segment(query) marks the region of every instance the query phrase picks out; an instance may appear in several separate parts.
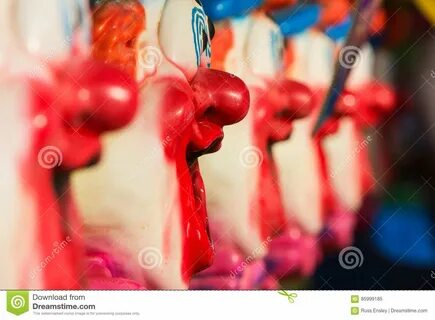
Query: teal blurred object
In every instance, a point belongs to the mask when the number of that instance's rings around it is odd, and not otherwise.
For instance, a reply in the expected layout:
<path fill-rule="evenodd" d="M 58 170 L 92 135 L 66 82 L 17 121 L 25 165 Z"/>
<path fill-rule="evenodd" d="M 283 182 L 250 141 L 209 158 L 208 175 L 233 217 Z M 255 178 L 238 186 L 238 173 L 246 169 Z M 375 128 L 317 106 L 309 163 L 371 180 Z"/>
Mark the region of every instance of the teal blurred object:
<path fill-rule="evenodd" d="M 338 24 L 329 27 L 325 29 L 325 34 L 335 42 L 339 41 L 346 38 L 348 35 L 351 29 L 352 25 L 352 18 L 351 16 L 347 16 L 345 20 Z"/>

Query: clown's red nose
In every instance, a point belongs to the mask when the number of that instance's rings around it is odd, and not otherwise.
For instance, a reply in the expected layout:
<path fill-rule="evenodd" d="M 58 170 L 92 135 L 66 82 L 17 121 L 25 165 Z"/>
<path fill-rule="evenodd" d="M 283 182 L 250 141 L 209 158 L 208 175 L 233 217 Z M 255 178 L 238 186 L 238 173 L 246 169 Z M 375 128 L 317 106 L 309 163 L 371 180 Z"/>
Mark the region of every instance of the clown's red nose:
<path fill-rule="evenodd" d="M 275 83 L 275 84 L 269 92 L 269 96 L 268 98 L 274 109 L 276 114 L 288 121 L 303 118 L 310 114 L 314 107 L 314 98 L 311 90 L 306 86 L 298 82 L 286 79 Z"/>
<path fill-rule="evenodd" d="M 65 94 L 62 100 L 66 102 L 64 108 L 65 116 L 68 122 L 77 127 L 84 126 L 89 130 L 98 133 L 102 133 L 106 131 L 117 129 L 129 123 L 135 114 L 138 104 L 138 90 L 136 82 L 124 72 L 114 67 L 98 62 L 90 60 L 84 60 L 79 62 L 68 65 L 67 70 L 64 69 L 58 73 L 60 80 L 60 85 Z"/>
<path fill-rule="evenodd" d="M 237 77 L 225 72 L 221 71 L 204 68 L 199 68 L 197 73 L 191 84 L 194 92 L 194 97 L 196 105 L 196 119 L 205 119 L 220 126 L 230 125 L 241 121 L 247 114 L 249 107 L 249 92 L 244 82 Z"/>
<path fill-rule="evenodd" d="M 374 111 L 378 112 L 384 115 L 390 113 L 394 108 L 396 104 L 396 95 L 394 90 L 389 86 L 383 83 L 373 82 L 368 87 L 366 92 L 371 101 L 369 107 L 374 109 Z"/>
<path fill-rule="evenodd" d="M 356 93 L 352 91 L 348 90 L 344 90 L 341 94 L 339 99 L 338 100 L 337 105 L 335 111 L 335 115 L 339 117 L 345 116 L 349 116 L 353 115 L 357 112 L 357 108 L 363 108 L 362 103 L 363 103 Z"/>
<path fill-rule="evenodd" d="M 220 143 L 223 137 L 223 126 L 230 125 L 239 122 L 246 116 L 249 108 L 249 92 L 243 81 L 237 77 L 225 72 L 203 68 L 199 68 L 197 73 L 191 84 L 195 107 L 195 122 L 193 125 L 193 130 L 191 142 L 189 148 L 196 156 L 217 151 L 220 147 Z"/>

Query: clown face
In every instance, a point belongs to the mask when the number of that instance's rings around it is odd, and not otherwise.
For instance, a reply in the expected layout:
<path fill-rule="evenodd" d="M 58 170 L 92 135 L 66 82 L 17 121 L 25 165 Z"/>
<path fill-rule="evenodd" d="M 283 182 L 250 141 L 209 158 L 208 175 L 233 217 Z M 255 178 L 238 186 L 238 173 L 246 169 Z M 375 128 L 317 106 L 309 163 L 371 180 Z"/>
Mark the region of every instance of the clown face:
<path fill-rule="evenodd" d="M 362 166 L 361 156 L 366 154 L 371 138 L 366 139 L 362 136 L 358 126 L 358 113 L 367 109 L 365 101 L 359 97 L 365 96 L 363 92 L 371 81 L 374 64 L 374 56 L 373 51 L 370 45 L 365 45 L 362 49 L 357 63 L 351 72 L 345 91 L 342 95 L 337 107 L 337 112 L 346 112 L 346 109 L 351 110 L 350 115 L 342 118 L 339 123 L 337 132 L 333 135 L 326 137 L 323 143 L 323 147 L 327 156 L 328 169 L 333 193 L 337 199 L 338 205 L 345 211 L 352 212 L 356 212 L 361 205 L 363 195 L 362 186 Z M 352 110 L 358 110 L 358 112 L 352 112 Z"/>
<path fill-rule="evenodd" d="M 364 150 L 369 142 L 361 139 L 355 119 L 356 110 L 362 107 L 358 102 L 355 93 L 347 89 L 342 92 L 334 113 L 325 124 L 318 137 L 322 162 L 322 169 L 324 180 L 324 196 L 326 232 L 322 240 L 327 246 L 338 247 L 345 247 L 351 244 L 353 237 L 353 232 L 356 220 L 355 212 L 359 209 L 362 199 L 362 164 L 360 155 Z M 337 55 L 341 65 L 345 63 L 350 50 L 344 47 Z M 363 69 L 358 70 L 361 79 L 366 71 L 360 72 L 367 67 L 363 65 Z"/>
<path fill-rule="evenodd" d="M 369 158 L 370 144 L 377 143 L 372 135 L 368 135 L 382 120 L 390 114 L 396 105 L 396 97 L 392 88 L 388 85 L 374 78 L 375 53 L 372 47 L 368 43 L 361 49 L 360 61 L 358 65 L 353 69 L 350 75 L 348 85 L 348 90 L 355 98 L 355 103 L 359 111 L 354 116 L 358 131 L 358 138 L 360 142 L 359 154 L 362 189 L 362 196 L 366 196 L 375 189 L 374 170 Z"/>
<path fill-rule="evenodd" d="M 312 89 L 313 98 L 310 107 L 316 111 L 305 118 L 294 121 L 292 134 L 289 140 L 277 145 L 274 150 L 276 158 L 285 211 L 289 223 L 285 232 L 272 243 L 266 259 L 269 271 L 279 277 L 284 277 L 296 274 L 308 276 L 313 273 L 321 256 L 317 237 L 323 226 L 322 216 L 323 210 L 322 196 L 323 196 L 320 162 L 317 146 L 312 136 L 312 129 L 317 116 L 322 94 L 332 75 L 330 56 L 328 55 L 329 43 L 323 35 L 314 30 L 306 30 L 295 35 L 287 40 L 287 51 L 285 68 L 286 76 L 305 84 Z"/>
<path fill-rule="evenodd" d="M 314 235 L 318 234 L 323 227 L 322 214 L 323 207 L 322 200 L 322 184 L 320 166 L 320 161 L 316 146 L 311 134 L 316 117 L 326 89 L 332 78 L 332 55 L 333 43 L 320 33 L 312 30 L 308 30 L 288 40 L 288 46 L 292 54 L 286 69 L 287 77 L 297 80 L 311 87 L 314 97 L 313 105 L 316 111 L 308 118 L 295 121 L 292 135 L 288 141 L 279 145 L 275 149 L 286 212 L 291 220 L 295 220 L 304 232 Z"/>
<path fill-rule="evenodd" d="M 270 239 L 287 226 L 279 188 L 276 169 L 272 155 L 272 144 L 289 138 L 292 128 L 292 119 L 305 116 L 309 112 L 310 94 L 306 87 L 294 82 L 283 80 L 279 71 L 282 63 L 283 39 L 277 25 L 263 14 L 255 14 L 222 22 L 217 29 L 216 41 L 212 48 L 218 53 L 213 63 L 226 70 L 241 76 L 248 85 L 251 97 L 251 108 L 247 118 L 240 123 L 226 130 L 226 143 L 217 157 L 204 159 L 202 163 L 207 186 L 209 187 L 208 202 L 213 231 L 217 236 L 216 240 L 232 244 L 241 249 L 244 254 L 249 255 L 255 252 L 255 256 L 259 258 L 265 255 Z"/>
<path fill-rule="evenodd" d="M 374 52 L 368 43 L 361 50 L 358 63 L 351 72 L 346 89 L 338 106 L 338 110 L 352 109 L 359 110 L 350 116 L 342 118 L 339 130 L 335 136 L 325 140 L 326 148 L 330 154 L 329 168 L 332 177 L 331 181 L 332 189 L 336 198 L 336 209 L 329 218 L 328 229 L 335 239 L 335 246 L 342 247 L 348 246 L 353 238 L 353 231 L 356 221 L 356 213 L 359 209 L 365 196 L 374 190 L 376 183 L 373 177 L 373 171 L 370 164 L 369 151 L 374 140 L 373 135 L 364 136 L 364 128 L 375 126 L 377 122 L 394 106 L 394 94 L 391 89 L 383 84 L 373 81 L 374 59 Z M 350 190 L 348 185 L 353 186 Z"/>
<path fill-rule="evenodd" d="M 105 137 L 101 162 L 97 167 L 85 170 L 74 177 L 74 185 L 85 220 L 85 230 L 89 255 L 93 258 L 99 257 L 101 267 L 112 275 L 135 281 L 141 286 L 161 288 L 185 288 L 192 275 L 211 264 L 213 255 L 208 230 L 207 214 L 205 204 L 205 191 L 197 160 L 199 156 L 218 150 L 223 138 L 223 127 L 241 120 L 248 111 L 248 91 L 242 81 L 226 73 L 207 69 L 210 52 L 211 29 L 208 19 L 199 3 L 193 0 L 151 0 L 140 2 L 144 10 L 144 28 L 133 45 L 136 49 L 137 61 L 135 73 L 141 85 L 141 106 L 132 124 L 125 129 Z M 127 1 L 126 5 L 137 5 L 138 1 Z"/>
<path fill-rule="evenodd" d="M 52 55 L 46 53 L 46 37 L 35 30 L 29 31 L 18 23 L 12 33 L 20 36 L 17 43 L 9 42 L 8 47 L 11 51 L 20 52 L 19 48 L 34 48 L 32 52 L 39 60 L 25 52 L 10 59 L 14 67 L 4 71 L 0 80 L 0 96 L 5 105 L 1 114 L 1 143 L 4 148 L 0 160 L 3 179 L 0 185 L 1 207 L 6 222 L 0 226 L 0 232 L 3 245 L 0 254 L 2 261 L 7 261 L 0 277 L 0 287 L 5 288 L 27 288 L 64 289 L 79 288 L 83 259 L 80 240 L 81 225 L 71 195 L 69 179 L 70 170 L 89 165 L 99 157 L 100 149 L 99 135 L 105 131 L 118 128 L 128 122 L 134 113 L 137 89 L 134 82 L 118 71 L 94 62 L 83 56 L 77 56 L 64 63 L 61 57 L 68 56 L 64 30 L 58 27 L 64 2 L 54 1 L 44 1 L 44 7 L 51 14 L 44 15 L 44 24 L 39 25 L 32 19 L 41 20 L 38 1 L 26 1 L 25 6 L 7 1 L 1 1 L 5 14 L 20 21 L 19 17 L 27 16 L 26 23 L 58 31 L 52 38 L 65 40 L 54 44 L 63 49 Z M 86 15 L 85 7 L 77 6 L 76 11 Z M 27 67 L 35 64 L 39 66 L 38 73 Z M 16 139 L 6 139 L 12 134 Z M 7 25 L 8 31 L 13 25 Z M 33 13 L 29 16 L 27 10 Z"/>

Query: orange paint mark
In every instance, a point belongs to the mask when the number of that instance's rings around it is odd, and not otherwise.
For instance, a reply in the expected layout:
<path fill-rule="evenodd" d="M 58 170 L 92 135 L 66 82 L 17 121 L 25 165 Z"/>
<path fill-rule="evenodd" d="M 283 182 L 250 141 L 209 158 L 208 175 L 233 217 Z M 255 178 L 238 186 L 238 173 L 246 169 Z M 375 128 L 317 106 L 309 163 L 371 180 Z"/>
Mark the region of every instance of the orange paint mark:
<path fill-rule="evenodd" d="M 94 9 L 93 16 L 93 38 L 92 53 L 94 58 L 119 67 L 135 78 L 136 70 L 136 41 L 141 32 L 145 29 L 145 12 L 143 7 L 138 0 L 127 0 L 122 2 L 114 1 L 107 1 L 103 2 Z"/>
<path fill-rule="evenodd" d="M 333 0 L 335 1 L 327 0 L 318 0 L 319 4 L 322 5 L 322 9 L 321 18 L 319 25 L 320 27 L 324 28 L 341 22 L 345 19 L 348 14 L 350 10 L 350 4 L 348 0 Z"/>
<path fill-rule="evenodd" d="M 225 71 L 225 62 L 228 54 L 234 44 L 234 36 L 230 25 L 227 24 L 217 28 L 214 37 L 212 41 L 212 53 L 213 51 L 211 65 L 213 69 Z"/>

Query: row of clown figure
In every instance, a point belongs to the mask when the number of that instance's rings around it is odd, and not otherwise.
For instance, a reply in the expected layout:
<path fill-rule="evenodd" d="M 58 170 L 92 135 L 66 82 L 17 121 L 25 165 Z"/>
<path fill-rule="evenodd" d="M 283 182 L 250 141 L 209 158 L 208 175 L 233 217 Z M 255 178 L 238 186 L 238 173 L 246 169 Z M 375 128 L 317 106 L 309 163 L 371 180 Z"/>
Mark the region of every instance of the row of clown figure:
<path fill-rule="evenodd" d="M 390 113 L 395 104 L 392 90 L 374 79 L 374 50 L 367 42 L 332 115 L 316 136 L 312 136 L 313 125 L 332 79 L 335 61 L 350 27 L 351 2 L 347 0 L 319 1 L 315 4 L 300 5 L 291 0 L 149 0 L 0 0 L 0 160 L 1 260 L 0 288 L 89 289 L 169 289 L 173 288 L 232 289 L 277 288 L 281 279 L 291 275 L 311 276 L 320 261 L 325 248 L 341 248 L 351 244 L 353 231 L 363 198 L 375 184 L 364 130 L 374 126 Z M 372 33 L 380 32 L 380 12 L 372 24 Z"/>

